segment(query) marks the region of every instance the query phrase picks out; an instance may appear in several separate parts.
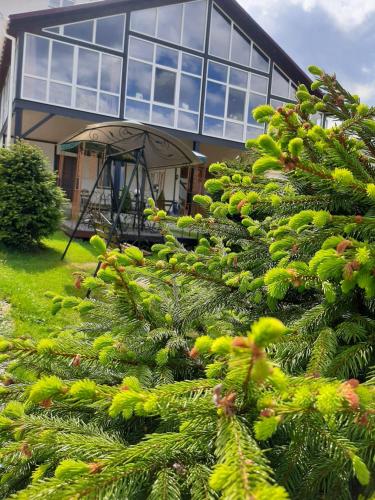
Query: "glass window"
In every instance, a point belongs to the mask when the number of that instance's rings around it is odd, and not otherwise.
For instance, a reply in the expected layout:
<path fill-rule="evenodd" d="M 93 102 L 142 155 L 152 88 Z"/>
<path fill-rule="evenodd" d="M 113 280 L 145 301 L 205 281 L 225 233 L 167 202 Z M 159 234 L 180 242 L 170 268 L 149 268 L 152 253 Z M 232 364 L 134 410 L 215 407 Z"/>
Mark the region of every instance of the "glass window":
<path fill-rule="evenodd" d="M 99 53 L 95 52 L 91 50 L 80 48 L 79 51 L 79 55 L 77 73 L 77 84 L 81 85 L 86 87 L 97 88 L 98 84 L 98 75 L 99 57 Z"/>
<path fill-rule="evenodd" d="M 130 119 L 133 119 L 146 122 L 150 122 L 150 104 L 145 103 L 136 101 L 127 98 L 126 105 L 125 116 Z"/>
<path fill-rule="evenodd" d="M 260 125 L 253 117 L 252 114 L 253 110 L 258 106 L 266 104 L 267 101 L 266 96 L 263 96 L 258 94 L 250 93 L 249 100 L 249 107 L 248 122 L 249 124 Z"/>
<path fill-rule="evenodd" d="M 89 111 L 94 112 L 96 111 L 97 103 L 97 92 L 95 91 L 77 88 L 76 95 L 76 106 L 77 108 Z"/>
<path fill-rule="evenodd" d="M 56 27 L 43 28 L 43 30 L 41 31 L 43 31 L 55 34 L 59 34 L 60 32 L 60 27 L 56 26 Z"/>
<path fill-rule="evenodd" d="M 74 47 L 70 45 L 54 41 L 52 44 L 51 71 L 51 79 L 56 80 L 63 82 L 72 83 L 73 73 Z"/>
<path fill-rule="evenodd" d="M 248 126 L 247 129 L 246 134 L 246 138 L 249 139 L 254 139 L 264 132 L 264 127 L 259 128 L 251 126 Z"/>
<path fill-rule="evenodd" d="M 217 116 L 224 116 L 225 110 L 225 106 L 226 88 L 224 85 L 209 81 L 207 83 L 206 102 L 205 113 L 210 115 Z"/>
<path fill-rule="evenodd" d="M 85 21 L 79 22 L 72 24 L 65 25 L 62 33 L 66 36 L 80 40 L 90 42 L 92 42 L 93 38 L 94 25 L 94 21 L 90 20 L 91 21 Z"/>
<path fill-rule="evenodd" d="M 296 96 L 297 86 L 297 85 L 292 82 L 291 81 L 289 96 L 289 98 L 293 100 L 297 100 Z"/>
<path fill-rule="evenodd" d="M 209 135 L 222 137 L 223 136 L 224 128 L 224 121 L 209 117 L 205 117 L 204 122 L 204 132 L 208 134 Z"/>
<path fill-rule="evenodd" d="M 257 92 L 264 94 L 267 94 L 268 88 L 268 78 L 267 78 L 254 74 L 251 75 L 251 80 L 250 84 L 251 88 L 252 91 Z"/>
<path fill-rule="evenodd" d="M 130 44 L 126 94 L 127 98 L 125 117 L 137 119 L 165 126 L 197 131 L 199 126 L 199 114 L 201 99 L 201 91 L 203 62 L 202 58 L 195 56 L 151 42 L 147 42 L 150 62 L 142 62 L 138 60 L 142 46 L 131 38 Z M 136 103 L 136 101 L 146 104 L 146 106 Z M 134 55 L 138 59 L 133 59 Z"/>
<path fill-rule="evenodd" d="M 283 97 L 289 98 L 289 79 L 286 77 L 274 66 L 272 74 L 272 94 Z"/>
<path fill-rule="evenodd" d="M 226 59 L 230 58 L 229 57 L 230 44 L 231 34 L 231 22 L 220 12 L 213 6 L 212 13 L 210 35 L 210 54 Z"/>
<path fill-rule="evenodd" d="M 174 110 L 170 108 L 166 108 L 162 106 L 154 105 L 152 109 L 152 122 L 158 124 L 167 126 L 172 127 L 174 124 L 174 116 L 175 112 Z"/>
<path fill-rule="evenodd" d="M 129 53 L 130 57 L 132 57 L 143 60 L 152 62 L 154 57 L 154 44 L 132 37 L 131 36 L 129 44 Z"/>
<path fill-rule="evenodd" d="M 182 56 L 182 71 L 193 74 L 200 75 L 202 74 L 202 68 L 203 62 L 201 58 L 183 53 Z"/>
<path fill-rule="evenodd" d="M 156 68 L 155 77 L 154 100 L 162 103 L 167 104 L 174 105 L 175 101 L 176 75 L 176 73 L 160 68 Z"/>
<path fill-rule="evenodd" d="M 96 44 L 115 49 L 120 50 L 123 48 L 124 37 L 125 23 L 125 15 L 117 15 L 109 17 L 97 19 L 96 24 L 96 31 L 95 42 Z"/>
<path fill-rule="evenodd" d="M 208 78 L 219 81 L 223 82 L 227 82 L 228 72 L 228 66 L 210 61 L 209 63 L 208 74 Z"/>
<path fill-rule="evenodd" d="M 231 119 L 240 121 L 244 121 L 244 116 L 246 96 L 246 92 L 233 88 L 229 88 L 228 103 L 227 117 Z"/>
<path fill-rule="evenodd" d="M 150 100 L 151 96 L 152 72 L 152 66 L 138 61 L 129 60 L 128 70 L 127 93 L 128 97 L 135 97 L 138 99 L 146 100 Z"/>
<path fill-rule="evenodd" d="M 176 4 L 160 7 L 158 9 L 158 16 L 157 37 L 170 42 L 176 43 L 180 43 L 181 38 L 182 22 L 182 18 L 183 4 Z"/>
<path fill-rule="evenodd" d="M 248 73 L 244 71 L 236 69 L 237 68 L 231 68 L 230 71 L 230 78 L 229 80 L 230 84 L 247 89 L 248 83 Z"/>
<path fill-rule="evenodd" d="M 192 1 L 194 2 L 185 3 L 183 34 L 182 44 L 193 49 L 201 51 L 204 50 L 207 10 L 207 4 L 206 0 Z"/>
<path fill-rule="evenodd" d="M 99 112 L 104 114 L 111 115 L 117 115 L 118 113 L 119 101 L 119 97 L 110 94 L 102 93 L 102 91 L 99 95 Z"/>
<path fill-rule="evenodd" d="M 243 141 L 244 126 L 241 124 L 234 123 L 226 121 L 225 132 L 225 137 L 234 140 L 241 142 Z"/>
<path fill-rule="evenodd" d="M 239 30 L 234 26 L 232 37 L 231 54 L 231 60 L 242 65 L 249 66 L 250 62 L 251 48 L 251 44 Z"/>
<path fill-rule="evenodd" d="M 46 43 L 42 45 L 45 55 L 40 61 L 44 64 L 43 75 L 36 78 L 27 75 L 26 69 L 32 62 L 31 56 L 25 61 L 25 70 L 22 93 L 23 98 L 47 102 L 60 106 L 75 107 L 92 112 L 101 113 L 113 116 L 119 116 L 119 104 L 122 67 L 122 58 L 92 50 L 82 48 L 77 45 L 59 42 L 51 39 L 38 37 L 34 35 L 27 34 L 25 52 L 26 56 L 29 40 L 33 50 L 31 54 L 35 53 L 35 41 L 42 40 Z M 76 65 L 77 71 L 72 70 Z"/>
<path fill-rule="evenodd" d="M 280 107 L 283 107 L 286 103 L 282 101 L 274 99 L 271 99 L 270 101 L 270 105 L 274 108 L 276 109 Z"/>
<path fill-rule="evenodd" d="M 157 12 L 156 8 L 151 8 L 153 9 L 149 9 L 134 11 L 131 14 L 131 30 L 146 34 L 151 36 L 155 36 L 156 30 L 156 22 Z"/>
<path fill-rule="evenodd" d="M 102 54 L 101 79 L 100 88 L 105 91 L 120 94 L 121 70 L 122 66 L 120 58 L 106 54 Z"/>
<path fill-rule="evenodd" d="M 198 130 L 198 115 L 193 113 L 188 113 L 183 111 L 179 111 L 178 118 L 178 128 L 194 132 Z"/>
<path fill-rule="evenodd" d="M 261 71 L 268 72 L 269 70 L 269 58 L 262 53 L 257 47 L 253 45 L 252 52 L 251 67 L 252 67 Z"/>
<path fill-rule="evenodd" d="M 23 84 L 23 98 L 41 101 L 46 101 L 47 93 L 47 85 L 46 81 L 40 79 L 29 77 L 24 77 Z"/>
<path fill-rule="evenodd" d="M 49 102 L 57 105 L 66 106 L 71 106 L 72 94 L 72 88 L 71 86 L 58 83 L 51 82 L 49 90 Z"/>
<path fill-rule="evenodd" d="M 26 74 L 43 77 L 48 77 L 48 68 L 49 46 L 49 40 L 45 38 L 40 37 L 31 35 L 27 35 L 26 40 L 26 49 L 24 59 L 25 63 L 24 70 Z"/>
<path fill-rule="evenodd" d="M 187 75 L 181 74 L 180 93 L 180 102 L 179 104 L 181 108 L 187 111 L 199 111 L 200 97 L 201 80 L 195 77 Z"/>
<path fill-rule="evenodd" d="M 175 50 L 166 47 L 158 46 L 157 45 L 156 52 L 156 63 L 161 65 L 173 68 L 177 68 L 178 64 L 178 52 Z"/>

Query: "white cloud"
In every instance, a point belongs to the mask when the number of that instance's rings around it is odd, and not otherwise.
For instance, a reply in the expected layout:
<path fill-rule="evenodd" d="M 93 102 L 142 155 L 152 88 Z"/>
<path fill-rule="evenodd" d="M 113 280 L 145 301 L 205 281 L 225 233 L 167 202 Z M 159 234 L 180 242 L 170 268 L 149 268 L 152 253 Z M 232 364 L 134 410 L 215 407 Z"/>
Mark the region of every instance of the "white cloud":
<path fill-rule="evenodd" d="M 346 31 L 359 26 L 364 22 L 371 13 L 375 13 L 375 0 L 284 0 L 284 3 L 279 0 L 239 0 L 242 5 L 248 10 L 251 16 L 251 11 L 256 9 L 260 12 L 262 16 L 275 15 L 280 8 L 281 5 L 285 7 L 285 4 L 290 4 L 290 8 L 297 6 L 301 7 L 306 11 L 311 11 L 318 7 L 324 10 L 335 22 L 339 29 Z"/>

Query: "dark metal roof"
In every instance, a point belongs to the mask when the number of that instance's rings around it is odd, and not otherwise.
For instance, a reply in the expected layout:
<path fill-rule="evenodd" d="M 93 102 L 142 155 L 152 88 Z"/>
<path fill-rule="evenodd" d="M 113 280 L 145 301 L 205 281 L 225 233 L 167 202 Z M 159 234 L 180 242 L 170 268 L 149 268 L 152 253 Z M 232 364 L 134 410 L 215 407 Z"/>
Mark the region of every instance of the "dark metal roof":
<path fill-rule="evenodd" d="M 190 0 L 105 0 L 91 3 L 12 15 L 9 19 L 9 33 L 15 35 L 31 29 L 77 21 L 86 18 L 108 15 L 134 10 L 138 10 L 178 3 L 183 3 Z M 283 71 L 287 73 L 290 78 L 297 83 L 311 84 L 311 80 L 307 75 L 294 61 L 238 3 L 234 0 L 214 0 L 255 44 L 277 63 Z M 0 81 L 3 67 L 3 63 L 0 72 Z"/>

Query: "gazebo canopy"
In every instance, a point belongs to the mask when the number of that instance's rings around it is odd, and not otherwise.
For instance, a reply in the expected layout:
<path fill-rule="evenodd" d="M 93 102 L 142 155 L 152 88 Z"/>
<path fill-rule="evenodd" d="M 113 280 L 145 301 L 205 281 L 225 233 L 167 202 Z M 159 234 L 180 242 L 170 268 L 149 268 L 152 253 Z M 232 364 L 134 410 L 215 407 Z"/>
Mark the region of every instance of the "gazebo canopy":
<path fill-rule="evenodd" d="M 143 149 L 143 158 L 149 170 L 164 168 L 174 168 L 203 165 L 206 161 L 206 157 L 202 154 L 191 151 L 187 145 L 173 136 L 148 125 L 132 121 L 116 121 L 90 125 L 69 137 L 60 143 L 60 151 L 77 151 L 80 144 L 84 143 L 85 151 L 96 153 L 102 152 L 108 155 L 118 155 L 119 159 L 129 160 L 129 156 L 137 150 Z"/>

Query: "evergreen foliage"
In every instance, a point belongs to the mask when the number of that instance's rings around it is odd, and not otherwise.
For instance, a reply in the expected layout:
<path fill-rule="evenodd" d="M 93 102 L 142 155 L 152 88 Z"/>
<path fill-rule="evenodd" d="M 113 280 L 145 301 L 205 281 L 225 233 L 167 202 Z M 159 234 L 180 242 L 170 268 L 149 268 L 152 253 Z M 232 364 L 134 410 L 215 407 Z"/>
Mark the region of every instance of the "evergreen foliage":
<path fill-rule="evenodd" d="M 7 364 L 0 396 L 5 405 L 0 417 L 1 496 L 22 499 L 57 499 L 80 498 L 276 500 L 307 498 L 371 499 L 374 492 L 375 387 L 374 383 L 375 235 L 374 108 L 368 108 L 341 87 L 334 77 L 313 66 L 312 73 L 318 76 L 312 87 L 321 89 L 323 98 L 310 94 L 304 85 L 297 90 L 298 104 L 276 109 L 264 105 L 254 111 L 254 116 L 267 126 L 267 134 L 247 142 L 248 153 L 235 161 L 211 165 L 206 195 L 195 197 L 209 215 L 183 216 L 177 222 L 178 227 L 189 227 L 202 235 L 193 251 L 182 247 L 168 228 L 173 219 L 151 201 L 145 215 L 159 224 L 166 241 L 153 247 L 155 258 L 148 258 L 136 247 L 110 252 L 96 235 L 91 241 L 102 265 L 97 278 L 88 277 L 78 283 L 93 291 L 90 300 L 51 295 L 53 314 L 72 308 L 80 311 L 83 321 L 78 327 L 40 339 L 3 337 L 0 347 Z M 309 116 L 319 110 L 341 120 L 331 130 L 316 126 Z"/>
<path fill-rule="evenodd" d="M 49 171 L 47 160 L 42 151 L 38 148 L 23 142 L 16 142 L 10 149 L 0 148 L 0 242 L 12 247 L 29 247 L 39 243 L 42 238 L 50 235 L 58 229 L 61 221 L 64 198 L 63 192 L 56 185 L 55 176 Z"/>

